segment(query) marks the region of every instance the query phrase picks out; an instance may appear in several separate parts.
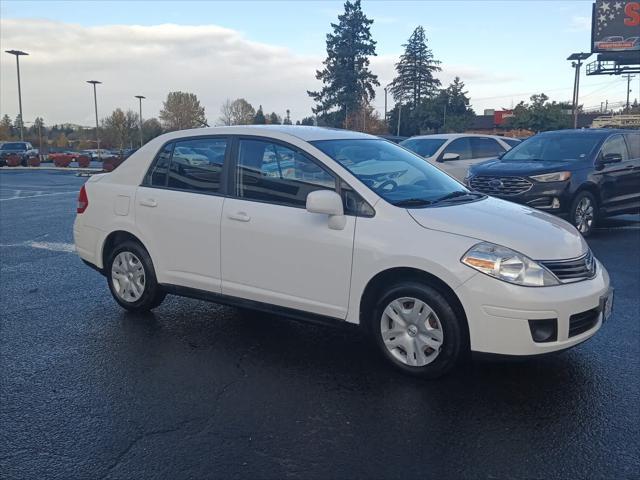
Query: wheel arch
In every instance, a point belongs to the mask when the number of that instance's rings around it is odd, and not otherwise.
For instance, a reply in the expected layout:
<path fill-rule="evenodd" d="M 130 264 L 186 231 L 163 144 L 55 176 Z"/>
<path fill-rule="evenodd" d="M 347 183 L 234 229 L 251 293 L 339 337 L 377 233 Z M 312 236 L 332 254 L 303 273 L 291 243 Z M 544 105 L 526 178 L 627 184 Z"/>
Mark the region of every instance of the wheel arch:
<path fill-rule="evenodd" d="M 119 244 L 125 241 L 133 241 L 139 244 L 148 251 L 145 245 L 137 236 L 130 232 L 125 230 L 115 230 L 107 235 L 102 245 L 101 254 L 101 258 L 103 269 L 103 271 L 106 267 L 108 256 L 112 249 Z"/>
<path fill-rule="evenodd" d="M 573 202 L 577 196 L 582 192 L 586 191 L 592 194 L 596 200 L 598 208 L 600 207 L 602 202 L 601 203 L 600 189 L 595 183 L 591 182 L 585 182 L 577 188 L 570 201 Z"/>
<path fill-rule="evenodd" d="M 416 281 L 427 285 L 435 289 L 449 301 L 457 316 L 463 320 L 462 324 L 464 337 L 466 346 L 470 345 L 470 336 L 467 316 L 461 301 L 453 289 L 444 281 L 438 277 L 423 270 L 410 267 L 393 267 L 380 272 L 370 279 L 365 288 L 361 297 L 359 317 L 360 325 L 367 325 L 368 323 L 364 317 L 370 313 L 373 308 L 376 300 L 384 289 L 389 286 L 400 281 Z"/>

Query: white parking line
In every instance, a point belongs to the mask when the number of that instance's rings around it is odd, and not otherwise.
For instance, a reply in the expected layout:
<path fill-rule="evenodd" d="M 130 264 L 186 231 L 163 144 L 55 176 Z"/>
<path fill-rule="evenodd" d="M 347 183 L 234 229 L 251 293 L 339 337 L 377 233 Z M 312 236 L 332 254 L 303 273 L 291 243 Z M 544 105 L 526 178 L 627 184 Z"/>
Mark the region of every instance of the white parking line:
<path fill-rule="evenodd" d="M 72 253 L 75 252 L 75 248 L 74 244 L 61 242 L 47 242 L 29 241 L 16 244 L 0 244 L 0 247 L 26 247 L 47 250 L 52 251 Z"/>
<path fill-rule="evenodd" d="M 69 194 L 73 194 L 77 195 L 79 193 L 76 191 L 70 191 L 66 192 L 46 193 L 41 194 L 22 196 L 18 196 L 14 195 L 13 197 L 5 198 L 0 198 L 0 201 L 6 201 L 13 200 L 26 199 L 42 197 L 60 195 Z M 21 191 L 20 190 L 16 191 L 16 192 L 20 193 Z"/>

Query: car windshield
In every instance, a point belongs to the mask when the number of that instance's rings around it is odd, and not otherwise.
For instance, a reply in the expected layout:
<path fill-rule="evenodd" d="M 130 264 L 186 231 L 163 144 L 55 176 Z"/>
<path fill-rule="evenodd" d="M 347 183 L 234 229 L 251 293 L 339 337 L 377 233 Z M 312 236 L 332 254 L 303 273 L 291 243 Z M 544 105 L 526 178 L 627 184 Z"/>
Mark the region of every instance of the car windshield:
<path fill-rule="evenodd" d="M 599 135 L 589 135 L 577 133 L 578 134 L 546 135 L 540 135 L 532 137 L 524 141 L 507 152 L 502 156 L 502 160 L 507 161 L 576 161 L 586 159 L 594 149 L 601 139 Z"/>
<path fill-rule="evenodd" d="M 436 204 L 471 201 L 484 196 L 472 193 L 461 184 L 421 158 L 401 147 L 385 140 L 369 139 L 350 139 L 348 140 L 333 140 L 313 141 L 312 144 L 348 170 L 364 184 L 387 201 L 397 206 L 418 208 Z"/>
<path fill-rule="evenodd" d="M 2 151 L 3 150 L 26 150 L 26 144 L 18 142 L 14 142 L 12 143 L 6 143 L 1 146 Z"/>
<path fill-rule="evenodd" d="M 439 148 L 444 144 L 446 140 L 442 139 L 408 139 L 401 142 L 400 145 L 416 153 L 421 156 L 425 157 L 429 157 L 434 155 Z"/>

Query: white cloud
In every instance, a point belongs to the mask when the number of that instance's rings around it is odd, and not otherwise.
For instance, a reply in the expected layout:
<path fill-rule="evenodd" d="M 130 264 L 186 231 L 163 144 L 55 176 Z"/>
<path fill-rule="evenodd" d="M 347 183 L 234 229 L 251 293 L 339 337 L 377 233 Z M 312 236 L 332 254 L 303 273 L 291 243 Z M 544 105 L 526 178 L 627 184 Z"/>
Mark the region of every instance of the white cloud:
<path fill-rule="evenodd" d="M 321 57 L 297 55 L 285 48 L 250 41 L 236 31 L 217 26 L 186 26 L 170 24 L 151 26 L 119 25 L 89 27 L 43 20 L 3 19 L 1 23 L 1 43 L 6 49 L 18 48 L 29 53 L 28 57 L 21 58 L 21 71 L 24 115 L 26 121 L 42 115 L 48 124 L 70 122 L 91 125 L 93 117 L 92 91 L 85 81 L 93 78 L 104 82 L 98 88 L 99 113 L 103 117 L 116 108 L 136 108 L 134 95 L 141 94 L 147 97 L 143 104 L 144 117 L 156 116 L 168 92 L 174 89 L 196 93 L 205 107 L 209 123 L 214 124 L 219 114 L 219 108 L 226 98 L 244 97 L 256 107 L 260 104 L 269 112 L 273 110 L 282 115 L 288 107 L 294 120 L 309 115 L 312 104 L 305 90 L 317 88 L 314 71 L 322 61 Z M 1 57 L 2 74 L 0 90 L 1 113 L 15 117 L 17 110 L 15 62 L 8 54 Z"/>
<path fill-rule="evenodd" d="M 244 97 L 257 108 L 260 103 L 266 112 L 277 111 L 281 116 L 288 107 L 294 121 L 310 114 L 313 103 L 305 91 L 321 87 L 314 76 L 324 57 L 323 51 L 315 55 L 299 55 L 287 48 L 251 41 L 238 31 L 214 25 L 192 26 L 169 24 L 151 26 L 119 25 L 89 27 L 45 20 L 25 19 L 1 19 L 0 40 L 4 49 L 16 48 L 29 52 L 30 56 L 21 58 L 21 73 L 25 122 L 41 115 L 47 124 L 70 122 L 90 126 L 94 120 L 92 89 L 85 80 L 95 79 L 103 82 L 98 88 L 99 116 L 104 117 L 116 108 L 138 110 L 135 95 L 144 95 L 143 116 L 147 118 L 157 115 L 168 92 L 178 90 L 195 93 L 203 103 L 210 125 L 216 124 L 220 106 L 227 98 Z M 445 86 L 459 75 L 473 93 L 472 85 L 482 95 L 502 84 L 518 80 L 515 76 L 489 71 L 470 65 L 444 64 L 439 77 Z M 17 90 L 14 58 L 4 53 L 0 58 L 0 115 L 8 114 L 14 119 L 17 113 Z M 392 80 L 400 52 L 371 58 L 371 70 L 378 75 L 381 84 L 373 104 L 381 113 L 384 109 L 384 86 Z M 389 98 L 389 108 L 394 104 Z"/>

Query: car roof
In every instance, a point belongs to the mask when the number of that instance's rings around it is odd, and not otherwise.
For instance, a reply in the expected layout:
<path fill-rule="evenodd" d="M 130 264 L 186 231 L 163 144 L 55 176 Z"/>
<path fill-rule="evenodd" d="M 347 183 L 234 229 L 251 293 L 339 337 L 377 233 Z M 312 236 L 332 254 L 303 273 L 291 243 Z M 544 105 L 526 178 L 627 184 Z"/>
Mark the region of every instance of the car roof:
<path fill-rule="evenodd" d="M 419 135 L 408 138 L 411 139 L 443 139 L 445 140 L 458 138 L 463 137 L 475 137 L 490 138 L 499 139 L 508 138 L 502 136 L 492 135 L 465 133 L 451 133 L 447 134 L 437 134 Z"/>
<path fill-rule="evenodd" d="M 379 139 L 379 137 L 359 132 L 347 130 L 323 127 L 294 125 L 239 125 L 234 126 L 206 127 L 172 132 L 162 135 L 163 141 L 168 141 L 174 138 L 182 138 L 192 136 L 215 135 L 225 134 L 236 135 L 246 135 L 269 136 L 273 133 L 284 134 L 307 142 L 321 140 L 350 139 Z"/>
<path fill-rule="evenodd" d="M 614 134 L 625 133 L 630 133 L 637 132 L 637 130 L 621 129 L 602 128 L 598 128 L 590 129 L 587 128 L 583 129 L 571 129 L 541 132 L 536 135 L 553 136 L 559 136 L 569 134 L 578 134 L 588 136 L 597 136 L 602 137 Z"/>

